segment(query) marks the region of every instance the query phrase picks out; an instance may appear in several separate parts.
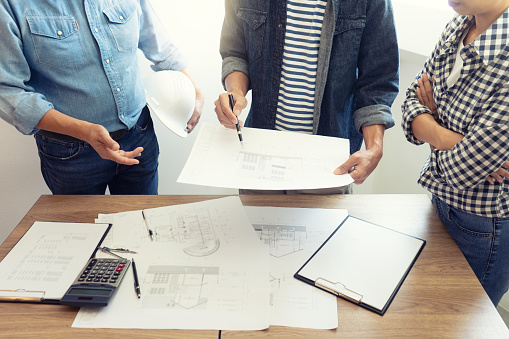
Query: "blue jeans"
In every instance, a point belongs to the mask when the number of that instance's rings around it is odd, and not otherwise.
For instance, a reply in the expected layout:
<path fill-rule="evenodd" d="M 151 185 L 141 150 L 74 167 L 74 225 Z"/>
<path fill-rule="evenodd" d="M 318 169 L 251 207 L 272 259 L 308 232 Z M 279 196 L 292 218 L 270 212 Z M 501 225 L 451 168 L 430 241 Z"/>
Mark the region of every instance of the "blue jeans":
<path fill-rule="evenodd" d="M 35 135 L 41 163 L 41 171 L 47 185 L 53 194 L 90 194 L 94 195 L 105 194 L 107 186 L 111 194 L 158 195 L 158 164 L 159 148 L 152 120 L 146 107 L 141 114 L 136 125 L 124 136 L 116 141 L 120 144 L 120 149 L 128 151 L 132 150 L 139 146 L 145 149 L 137 159 L 141 162 L 136 165 L 121 165 L 109 160 L 102 159 L 96 151 L 87 143 L 83 141 L 72 142 L 59 140 L 38 134 Z"/>
<path fill-rule="evenodd" d="M 438 215 L 461 250 L 488 295 L 495 306 L 497 306 L 501 298 L 509 290 L 509 219 L 493 218 L 484 217 L 469 213 L 450 206 L 434 196 L 432 197 L 433 204 Z"/>

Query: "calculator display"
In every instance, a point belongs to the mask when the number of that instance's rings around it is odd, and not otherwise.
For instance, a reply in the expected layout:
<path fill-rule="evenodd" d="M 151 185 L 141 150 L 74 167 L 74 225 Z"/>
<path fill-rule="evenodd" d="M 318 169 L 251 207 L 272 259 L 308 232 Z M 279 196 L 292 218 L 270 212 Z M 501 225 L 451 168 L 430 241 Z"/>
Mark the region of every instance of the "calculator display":
<path fill-rule="evenodd" d="M 61 304 L 79 307 L 84 306 L 106 306 L 111 298 L 114 294 L 130 264 L 130 260 L 118 259 L 94 258 L 89 260 L 71 286 L 60 301 Z"/>
<path fill-rule="evenodd" d="M 109 296 L 112 292 L 112 290 L 99 289 L 95 288 L 96 289 L 84 288 L 71 288 L 67 293 L 67 294 L 74 295 L 92 295 L 105 296 Z"/>

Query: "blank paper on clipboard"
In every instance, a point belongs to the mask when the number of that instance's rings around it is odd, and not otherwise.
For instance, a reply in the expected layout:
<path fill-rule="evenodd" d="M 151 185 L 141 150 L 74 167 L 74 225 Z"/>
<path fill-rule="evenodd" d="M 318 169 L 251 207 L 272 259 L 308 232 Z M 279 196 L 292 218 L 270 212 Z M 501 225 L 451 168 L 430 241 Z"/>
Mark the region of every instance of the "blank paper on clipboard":
<path fill-rule="evenodd" d="M 299 279 L 380 314 L 384 314 L 406 276 L 423 248 L 425 241 L 378 225 L 349 216 L 343 222 L 294 276 Z"/>

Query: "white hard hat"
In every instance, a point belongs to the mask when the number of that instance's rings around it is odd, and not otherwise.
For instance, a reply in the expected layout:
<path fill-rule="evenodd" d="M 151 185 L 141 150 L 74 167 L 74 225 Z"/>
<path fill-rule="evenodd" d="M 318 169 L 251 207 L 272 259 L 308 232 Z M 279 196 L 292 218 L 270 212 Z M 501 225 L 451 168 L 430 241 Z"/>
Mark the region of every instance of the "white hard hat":
<path fill-rule="evenodd" d="M 187 137 L 187 123 L 193 114 L 195 103 L 195 89 L 190 79 L 184 73 L 177 71 L 173 71 L 166 70 L 157 72 L 151 71 L 142 77 L 145 89 L 147 103 L 151 112 L 155 114 L 164 125 L 180 137 Z"/>

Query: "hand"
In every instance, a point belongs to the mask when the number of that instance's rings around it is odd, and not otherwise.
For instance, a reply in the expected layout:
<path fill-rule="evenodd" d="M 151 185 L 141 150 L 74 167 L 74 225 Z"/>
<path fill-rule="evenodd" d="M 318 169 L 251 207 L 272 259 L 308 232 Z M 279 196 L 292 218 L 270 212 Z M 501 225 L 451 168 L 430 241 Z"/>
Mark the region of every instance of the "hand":
<path fill-rule="evenodd" d="M 91 123 L 68 116 L 54 109 L 49 109 L 38 123 L 36 127 L 42 129 L 71 136 L 84 141 L 88 142 L 101 157 L 101 158 L 111 160 L 120 164 L 129 165 L 139 164 L 139 161 L 133 158 L 140 156 L 143 148 L 139 147 L 132 151 L 128 152 L 121 150 L 119 144 L 112 139 L 108 131 L 101 125 Z"/>
<path fill-rule="evenodd" d="M 373 150 L 360 150 L 350 156 L 348 160 L 343 164 L 334 170 L 334 174 L 339 175 L 349 173 L 354 180 L 354 184 L 362 184 L 367 178 L 374 170 L 377 166 L 382 157 L 382 154 Z"/>
<path fill-rule="evenodd" d="M 90 144 L 101 157 L 101 158 L 111 160 L 120 164 L 129 165 L 139 164 L 139 160 L 133 158 L 140 156 L 143 148 L 138 146 L 135 150 L 128 152 L 121 150 L 119 144 L 111 138 L 108 131 L 103 126 L 95 124 L 90 124 L 89 128 L 87 128 L 87 134 L 83 139 Z"/>
<path fill-rule="evenodd" d="M 377 166 L 383 155 L 383 138 L 385 129 L 385 125 L 370 125 L 362 127 L 362 133 L 363 133 L 366 150 L 360 150 L 351 155 L 345 163 L 335 169 L 334 174 L 340 175 L 341 174 L 349 173 L 354 180 L 354 184 L 362 184 Z"/>
<path fill-rule="evenodd" d="M 505 161 L 502 167 L 493 173 L 487 176 L 486 179 L 490 184 L 494 184 L 494 178 L 498 183 L 503 183 L 504 178 L 509 178 L 509 171 L 506 169 L 509 169 L 509 161 Z"/>
<path fill-rule="evenodd" d="M 196 96 L 194 109 L 193 114 L 187 124 L 187 133 L 191 133 L 198 123 L 202 113 L 204 102 L 204 97 L 203 93 L 200 88 L 199 88 L 195 86 Z"/>
<path fill-rule="evenodd" d="M 418 83 L 419 87 L 416 88 L 416 94 L 418 98 L 420 103 L 425 106 L 428 107 L 435 117 L 437 117 L 437 109 L 434 101 L 433 94 L 433 90 L 427 74 L 422 74 L 421 78 L 418 79 Z M 434 79 L 433 75 L 431 83 Z"/>
<path fill-rule="evenodd" d="M 214 102 L 215 106 L 214 110 L 220 123 L 227 128 L 236 129 L 237 120 L 242 128 L 243 126 L 243 122 L 237 119 L 240 114 L 242 110 L 247 106 L 247 99 L 241 94 L 235 92 L 231 92 L 233 95 L 235 101 L 235 105 L 232 112 L 230 105 L 228 94 L 230 93 L 221 93 L 218 99 Z"/>

